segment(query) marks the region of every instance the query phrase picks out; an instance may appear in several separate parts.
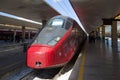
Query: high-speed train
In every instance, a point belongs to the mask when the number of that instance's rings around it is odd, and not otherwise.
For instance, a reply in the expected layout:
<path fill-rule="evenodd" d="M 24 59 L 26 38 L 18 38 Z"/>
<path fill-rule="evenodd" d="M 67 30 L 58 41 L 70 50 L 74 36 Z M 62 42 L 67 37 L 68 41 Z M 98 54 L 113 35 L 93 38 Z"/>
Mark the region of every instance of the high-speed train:
<path fill-rule="evenodd" d="M 38 34 L 35 38 L 33 42 L 29 47 L 27 51 L 27 66 L 31 68 L 37 69 L 42 68 L 49 68 L 62 66 L 69 62 L 72 58 L 74 55 L 76 51 L 84 40 L 86 39 L 86 35 L 82 29 L 80 27 L 74 20 L 70 18 L 65 16 L 59 15 L 60 16 L 56 16 L 50 19 L 44 27 Z"/>

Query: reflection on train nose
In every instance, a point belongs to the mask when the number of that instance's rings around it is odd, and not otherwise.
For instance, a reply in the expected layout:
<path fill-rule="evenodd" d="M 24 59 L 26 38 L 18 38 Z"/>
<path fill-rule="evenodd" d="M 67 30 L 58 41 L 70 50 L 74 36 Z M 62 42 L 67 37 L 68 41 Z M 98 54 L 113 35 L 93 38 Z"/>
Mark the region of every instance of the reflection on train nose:
<path fill-rule="evenodd" d="M 36 62 L 35 64 L 38 68 L 41 64 L 41 62 Z"/>

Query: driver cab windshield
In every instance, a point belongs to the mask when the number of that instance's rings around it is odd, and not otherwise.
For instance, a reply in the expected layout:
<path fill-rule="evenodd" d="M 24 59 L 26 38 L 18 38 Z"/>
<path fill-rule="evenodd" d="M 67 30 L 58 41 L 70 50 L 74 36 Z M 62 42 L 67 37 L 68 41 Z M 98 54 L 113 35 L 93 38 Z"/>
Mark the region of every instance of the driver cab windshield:
<path fill-rule="evenodd" d="M 59 18 L 57 19 L 53 19 L 49 21 L 46 25 L 46 27 L 52 27 L 50 28 L 55 27 L 63 28 L 64 22 L 64 20 Z"/>

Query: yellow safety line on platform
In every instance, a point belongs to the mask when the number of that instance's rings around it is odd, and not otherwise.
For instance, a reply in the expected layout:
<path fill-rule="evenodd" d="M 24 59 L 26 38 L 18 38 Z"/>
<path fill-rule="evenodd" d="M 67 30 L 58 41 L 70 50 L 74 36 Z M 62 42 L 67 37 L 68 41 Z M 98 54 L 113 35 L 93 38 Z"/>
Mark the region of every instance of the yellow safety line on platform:
<path fill-rule="evenodd" d="M 80 68 L 79 72 L 80 71 L 79 73 L 78 80 L 83 80 L 84 68 L 85 61 L 86 55 L 86 47 L 83 53 L 81 64 Z"/>

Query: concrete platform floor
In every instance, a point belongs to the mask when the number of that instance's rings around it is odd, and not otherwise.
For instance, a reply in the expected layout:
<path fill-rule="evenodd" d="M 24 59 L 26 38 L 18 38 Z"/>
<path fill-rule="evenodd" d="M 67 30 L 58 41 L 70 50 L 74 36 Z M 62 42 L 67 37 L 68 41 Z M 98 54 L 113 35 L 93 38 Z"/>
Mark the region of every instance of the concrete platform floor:
<path fill-rule="evenodd" d="M 84 70 L 83 75 L 82 78 L 78 78 L 78 80 L 120 80 L 120 54 L 119 45 L 118 48 L 115 48 L 111 46 L 110 41 L 109 44 L 105 42 L 104 44 L 102 41 L 97 41 L 94 43 L 88 43 L 87 50 L 86 48 L 86 53 L 84 54 L 86 54 L 84 58 L 85 58 L 84 65 Z M 83 70 L 81 70 L 79 71 L 83 71 Z"/>
<path fill-rule="evenodd" d="M 58 80 L 120 80 L 120 40 L 118 43 L 118 48 L 112 47 L 111 42 L 111 40 L 108 41 L 110 42 L 105 42 L 98 40 L 94 43 L 89 43 L 87 42 L 85 47 L 81 52 L 75 64 L 75 65 L 70 71 L 66 72 L 66 75 L 61 75 L 63 76 L 57 79 Z M 42 80 L 37 78 L 36 78 L 33 80 Z"/>

